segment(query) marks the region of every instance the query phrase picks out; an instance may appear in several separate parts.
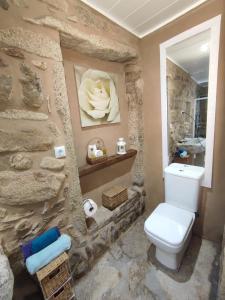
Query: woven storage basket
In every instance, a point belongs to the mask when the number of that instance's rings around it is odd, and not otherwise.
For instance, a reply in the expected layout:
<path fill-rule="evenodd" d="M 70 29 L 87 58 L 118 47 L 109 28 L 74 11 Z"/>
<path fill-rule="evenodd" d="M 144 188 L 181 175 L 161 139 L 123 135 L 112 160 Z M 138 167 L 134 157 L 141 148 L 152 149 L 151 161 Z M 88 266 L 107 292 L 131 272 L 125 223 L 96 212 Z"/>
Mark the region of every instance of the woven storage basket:
<path fill-rule="evenodd" d="M 44 297 L 47 298 L 51 296 L 57 290 L 70 278 L 70 271 L 68 261 L 68 256 L 65 252 L 62 254 L 46 266 L 36 273 L 42 289 Z"/>
<path fill-rule="evenodd" d="M 115 186 L 110 189 L 102 193 L 102 202 L 103 206 L 111 210 L 115 209 L 118 206 L 127 200 L 128 200 L 128 195 L 127 188 L 122 186 Z"/>
<path fill-rule="evenodd" d="M 72 291 L 72 289 L 71 280 L 70 280 L 67 282 L 52 295 L 48 300 L 67 300 L 74 299 L 75 296 L 74 295 Z"/>
<path fill-rule="evenodd" d="M 87 155 L 86 159 L 87 163 L 93 165 L 93 164 L 97 164 L 105 161 L 109 158 L 108 157 L 106 153 L 106 150 L 103 139 L 102 139 L 99 137 L 95 137 L 90 140 L 87 146 L 94 144 L 96 145 L 98 150 L 102 150 L 103 152 L 103 156 L 99 157 L 93 157 L 91 158 Z"/>

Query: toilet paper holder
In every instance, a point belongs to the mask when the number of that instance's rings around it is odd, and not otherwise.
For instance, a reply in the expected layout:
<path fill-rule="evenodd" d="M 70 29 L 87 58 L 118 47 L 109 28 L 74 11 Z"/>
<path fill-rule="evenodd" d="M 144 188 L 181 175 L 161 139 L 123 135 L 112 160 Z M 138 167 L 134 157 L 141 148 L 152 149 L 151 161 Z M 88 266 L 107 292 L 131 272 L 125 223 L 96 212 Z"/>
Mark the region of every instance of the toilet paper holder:
<path fill-rule="evenodd" d="M 91 202 L 90 199 L 85 199 L 83 205 L 85 205 L 85 203 L 89 203 L 90 206 L 89 211 L 93 211 L 94 209 L 94 207 Z"/>
<path fill-rule="evenodd" d="M 86 215 L 86 217 L 91 217 L 96 213 L 97 209 L 97 204 L 91 199 L 86 199 L 83 201 L 83 205 L 84 211 Z"/>

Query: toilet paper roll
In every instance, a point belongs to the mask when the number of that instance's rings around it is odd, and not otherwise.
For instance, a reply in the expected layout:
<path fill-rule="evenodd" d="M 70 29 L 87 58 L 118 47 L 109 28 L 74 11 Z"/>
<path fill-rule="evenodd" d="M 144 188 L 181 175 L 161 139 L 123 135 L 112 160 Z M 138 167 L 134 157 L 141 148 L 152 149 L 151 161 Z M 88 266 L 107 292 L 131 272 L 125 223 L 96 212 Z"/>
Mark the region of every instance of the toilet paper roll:
<path fill-rule="evenodd" d="M 91 199 L 86 199 L 84 202 L 83 206 L 84 210 L 85 213 L 87 217 L 91 217 L 96 213 L 97 209 L 97 204 Z"/>

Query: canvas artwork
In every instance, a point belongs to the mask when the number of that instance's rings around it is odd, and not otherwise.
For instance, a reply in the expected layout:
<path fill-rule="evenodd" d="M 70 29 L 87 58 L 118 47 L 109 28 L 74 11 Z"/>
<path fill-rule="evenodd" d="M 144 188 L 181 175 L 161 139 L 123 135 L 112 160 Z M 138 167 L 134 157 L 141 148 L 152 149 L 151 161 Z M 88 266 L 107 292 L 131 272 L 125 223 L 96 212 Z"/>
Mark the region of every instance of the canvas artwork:
<path fill-rule="evenodd" d="M 117 91 L 116 82 L 116 74 L 114 74 L 94 69 L 90 69 L 83 67 L 79 66 L 75 66 L 75 73 L 77 88 L 81 122 L 82 127 L 93 126 L 104 124 L 109 124 L 116 123 L 120 122 L 120 116 L 118 95 Z"/>

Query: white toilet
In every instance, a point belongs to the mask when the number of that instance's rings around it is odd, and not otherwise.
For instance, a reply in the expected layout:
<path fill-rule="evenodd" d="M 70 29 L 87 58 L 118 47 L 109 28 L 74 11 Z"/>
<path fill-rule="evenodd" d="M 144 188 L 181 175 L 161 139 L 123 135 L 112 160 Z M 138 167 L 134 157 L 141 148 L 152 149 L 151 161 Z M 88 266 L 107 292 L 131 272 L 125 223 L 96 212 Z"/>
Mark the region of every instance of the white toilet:
<path fill-rule="evenodd" d="M 201 180 L 204 173 L 204 168 L 195 166 L 174 163 L 165 168 L 165 203 L 161 203 L 157 207 L 147 219 L 144 225 L 144 229 L 149 239 L 156 247 L 156 257 L 159 262 L 171 269 L 176 270 L 179 268 L 182 258 L 191 238 L 192 229 L 195 219 L 195 214 L 198 209 L 198 202 Z"/>

